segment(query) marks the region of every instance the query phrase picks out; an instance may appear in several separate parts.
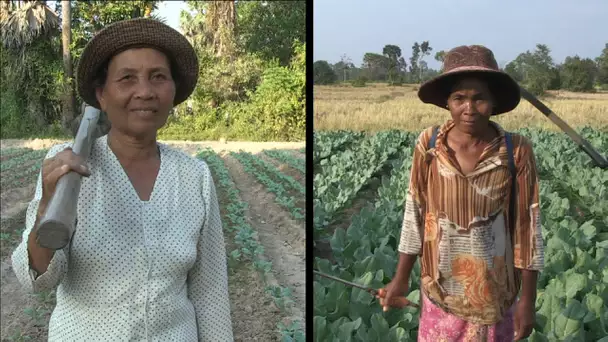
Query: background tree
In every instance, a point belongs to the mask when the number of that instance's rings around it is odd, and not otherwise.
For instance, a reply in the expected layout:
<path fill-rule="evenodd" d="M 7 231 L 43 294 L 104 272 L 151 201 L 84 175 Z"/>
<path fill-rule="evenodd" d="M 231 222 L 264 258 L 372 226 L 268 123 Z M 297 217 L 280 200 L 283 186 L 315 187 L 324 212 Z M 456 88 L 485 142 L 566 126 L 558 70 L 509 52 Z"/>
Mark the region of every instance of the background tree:
<path fill-rule="evenodd" d="M 305 17 L 286 10 L 286 3 L 276 5 L 269 2 L 236 2 L 235 46 L 233 52 L 216 55 L 209 31 L 209 2 L 187 1 L 188 10 L 181 13 L 180 24 L 184 34 L 192 43 L 200 60 L 200 74 L 196 89 L 188 101 L 175 109 L 175 115 L 162 133 L 169 137 L 200 136 L 201 132 L 229 138 L 236 136 L 240 139 L 269 140 L 303 139 L 305 128 L 305 44 L 296 37 L 299 29 L 305 26 Z M 230 15 L 230 11 L 223 11 L 224 15 Z M 261 12 L 268 10 L 271 16 Z M 261 33 L 254 30 L 264 28 Z"/>
<path fill-rule="evenodd" d="M 419 80 L 420 79 L 416 76 L 419 75 L 419 61 L 421 52 L 419 43 L 415 42 L 412 47 L 412 54 L 410 58 L 410 64 L 409 69 L 411 77 L 410 81 L 412 82 L 416 82 L 416 84 Z"/>
<path fill-rule="evenodd" d="M 606 86 L 608 89 L 608 44 L 607 42 L 600 56 L 596 58 L 597 68 L 598 68 L 597 83 Z"/>
<path fill-rule="evenodd" d="M 364 54 L 363 61 L 363 68 L 366 70 L 367 76 L 370 80 L 386 80 L 390 63 L 388 58 L 383 55 L 369 52 Z"/>
<path fill-rule="evenodd" d="M 54 99 L 59 91 L 55 82 L 57 72 L 61 72 L 61 54 L 57 36 L 60 25 L 59 18 L 56 13 L 43 2 L 39 1 L 27 2 L 20 2 L 12 1 L 9 6 L 4 3 L 1 25 L 1 32 L 2 48 L 0 52 L 2 56 L 0 60 L 2 77 L 1 82 L 2 89 L 0 101 L 2 105 L 0 115 L 0 128 L 3 136 L 10 136 L 15 132 L 19 134 L 36 131 L 38 127 L 44 127 L 50 119 L 59 116 L 60 103 Z"/>
<path fill-rule="evenodd" d="M 353 64 L 351 59 L 345 54 L 341 55 L 341 60 L 337 63 L 333 65 L 333 70 L 338 74 L 342 75 L 343 77 L 342 81 L 345 82 L 347 81 L 347 71 L 355 68 L 354 64 Z"/>
<path fill-rule="evenodd" d="M 419 82 L 422 82 L 423 80 L 422 74 L 424 70 L 428 69 L 427 66 L 426 62 L 424 63 L 424 67 L 420 67 L 421 63 L 426 56 L 430 55 L 432 48 L 429 43 L 428 41 L 424 41 L 420 46 L 420 51 L 418 65 L 419 63 Z"/>
<path fill-rule="evenodd" d="M 235 24 L 236 20 L 235 9 L 235 2 L 233 1 L 209 1 L 205 3 L 206 7 L 204 32 L 207 44 L 218 57 L 226 56 L 230 58 L 234 56 L 236 48 L 235 43 Z"/>
<path fill-rule="evenodd" d="M 320 60 L 314 62 L 313 67 L 313 75 L 314 84 L 325 85 L 332 84 L 336 82 L 337 76 L 335 72 L 332 68 L 327 61 Z"/>
<path fill-rule="evenodd" d="M 561 83 L 563 89 L 578 92 L 588 92 L 594 90 L 595 79 L 597 74 L 597 64 L 592 60 L 587 58 L 581 59 L 578 55 L 573 57 L 567 57 L 564 63 L 561 67 Z"/>
<path fill-rule="evenodd" d="M 445 62 L 444 61 L 445 56 L 446 52 L 443 50 L 439 50 L 441 51 L 436 52 L 435 56 L 435 60 L 441 63 Z"/>
<path fill-rule="evenodd" d="M 48 38 L 57 33 L 59 26 L 59 18 L 55 12 L 44 3 L 40 1 L 33 1 L 29 2 L 18 2 L 16 7 L 12 12 L 4 2 L 3 10 L 2 33 L 1 35 L 4 48 L 23 51 L 26 46 L 33 43 L 36 39 L 44 37 Z"/>
<path fill-rule="evenodd" d="M 302 42 L 306 41 L 306 1 L 237 1 L 238 35 L 241 42 L 246 51 L 257 54 L 261 58 L 267 60 L 277 58 L 280 64 L 284 66 L 289 64 L 294 53 L 293 46 L 296 41 Z"/>
<path fill-rule="evenodd" d="M 387 74 L 389 83 L 394 84 L 396 80 L 399 76 L 400 66 L 401 50 L 398 46 L 389 44 L 384 46 L 382 53 L 386 58 Z"/>
<path fill-rule="evenodd" d="M 439 62 L 441 64 L 440 68 L 440 72 L 444 71 L 443 70 L 443 64 L 445 57 L 446 52 L 443 50 L 439 50 L 441 51 L 436 52 L 435 57 L 434 55 L 435 60 Z"/>
<path fill-rule="evenodd" d="M 75 115 L 76 101 L 74 90 L 72 60 L 70 46 L 72 41 L 71 38 L 71 22 L 72 21 L 70 0 L 62 0 L 62 41 L 63 63 L 63 79 L 64 83 L 62 121 L 62 127 L 64 131 L 69 134 L 70 125 Z"/>
<path fill-rule="evenodd" d="M 507 64 L 505 71 L 510 74 L 513 78 L 524 86 L 528 90 L 537 95 L 542 95 L 545 91 L 559 86 L 556 81 L 559 77 L 559 72 L 550 55 L 550 50 L 545 44 L 537 44 L 535 52 L 527 51 L 517 56 L 515 60 Z"/>
<path fill-rule="evenodd" d="M 410 72 L 412 77 L 412 81 L 420 84 L 423 80 L 423 73 L 427 65 L 421 65 L 421 63 L 426 56 L 430 55 L 432 48 L 428 41 L 424 41 L 420 44 L 416 41 L 412 47 L 412 55 L 410 58 Z"/>

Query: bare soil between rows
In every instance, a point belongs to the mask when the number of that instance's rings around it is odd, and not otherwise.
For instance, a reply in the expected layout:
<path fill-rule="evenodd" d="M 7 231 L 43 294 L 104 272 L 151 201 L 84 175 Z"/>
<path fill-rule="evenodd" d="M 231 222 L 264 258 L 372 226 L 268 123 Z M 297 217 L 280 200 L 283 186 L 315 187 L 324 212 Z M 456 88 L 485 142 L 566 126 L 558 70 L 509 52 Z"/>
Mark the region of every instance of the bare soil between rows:
<path fill-rule="evenodd" d="M 248 217 L 254 229 L 258 233 L 260 242 L 264 247 L 266 256 L 272 263 L 272 270 L 275 277 L 281 286 L 288 287 L 292 290 L 295 303 L 294 315 L 303 322 L 305 317 L 305 272 L 306 268 L 305 257 L 305 230 L 304 223 L 294 221 L 286 211 L 281 208 L 274 202 L 275 196 L 244 171 L 240 163 L 230 156 L 225 156 L 224 161 L 234 182 L 241 194 L 242 199 L 249 204 Z"/>
<path fill-rule="evenodd" d="M 25 293 L 12 270 L 10 255 L 20 240 L 20 235 L 15 231 L 23 227 L 26 209 L 34 194 L 35 188 L 33 183 L 20 188 L 4 189 L 0 192 L 2 224 L 0 228 L 3 235 L 1 242 L 1 283 L 0 342 L 8 341 L 15 336 L 29 336 L 31 341 L 46 341 L 49 313 L 42 315 L 43 326 L 37 326 L 32 318 L 24 310 L 28 308 L 42 308 L 52 310 L 47 303 L 41 303 L 35 296 Z M 279 280 L 283 286 L 288 286 L 294 289 L 296 304 L 297 319 L 304 319 L 305 256 L 304 228 L 298 225 L 299 235 L 288 234 L 287 238 L 282 238 L 280 232 L 291 232 L 294 227 L 288 227 L 291 221 L 282 221 L 289 215 L 274 204 L 274 198 L 264 197 L 266 190 L 260 185 L 254 186 L 241 169 L 237 172 L 230 170 L 233 177 L 240 175 L 235 181 L 244 200 L 250 203 L 250 220 L 254 228 L 260 232 L 260 238 L 264 240 L 271 236 L 272 243 L 263 242 L 268 256 L 273 262 L 273 270 L 280 270 L 282 276 Z M 272 302 L 272 298 L 264 293 L 264 283 L 257 271 L 244 266 L 235 269 L 229 276 L 229 288 L 233 318 L 233 325 L 236 341 L 274 341 L 278 339 L 277 322 L 282 318 L 279 310 Z M 291 151 L 295 155 L 302 155 L 297 151 L 305 146 L 304 142 L 289 143 L 275 142 L 201 142 L 161 141 L 192 155 L 204 148 L 210 148 L 217 152 L 241 150 L 256 154 L 266 149 L 282 149 Z M 46 139 L 24 140 L 5 139 L 0 141 L 0 148 L 25 147 L 36 149 L 47 149 L 54 145 L 65 141 Z M 227 237 L 227 251 L 231 250 L 232 237 Z M 282 262 L 286 267 L 279 269 Z M 288 255 L 280 256 L 287 250 Z M 269 206 L 270 210 L 264 208 L 265 204 Z"/>

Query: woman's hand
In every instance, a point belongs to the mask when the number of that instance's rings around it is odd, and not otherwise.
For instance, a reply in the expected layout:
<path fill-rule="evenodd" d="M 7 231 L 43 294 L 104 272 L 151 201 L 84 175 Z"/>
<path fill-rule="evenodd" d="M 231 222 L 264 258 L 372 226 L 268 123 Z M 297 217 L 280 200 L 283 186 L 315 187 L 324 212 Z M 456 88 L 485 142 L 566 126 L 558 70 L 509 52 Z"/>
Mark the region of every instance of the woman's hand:
<path fill-rule="evenodd" d="M 90 172 L 86 166 L 82 158 L 73 152 L 71 148 L 66 148 L 66 149 L 58 153 L 53 157 L 43 161 L 42 170 L 42 187 L 43 189 L 42 198 L 39 205 L 39 213 L 43 212 L 53 195 L 58 181 L 62 176 L 71 171 L 77 172 L 81 175 L 86 177 L 90 176 Z"/>
<path fill-rule="evenodd" d="M 515 333 L 514 340 L 516 341 L 521 340 L 527 338 L 531 334 L 535 324 L 535 302 L 521 298 L 518 302 L 516 306 L 516 311 L 514 317 L 514 329 Z"/>
<path fill-rule="evenodd" d="M 397 308 L 402 308 L 409 304 L 409 301 L 405 297 L 409 289 L 408 280 L 404 281 L 393 279 L 385 288 L 379 289 L 376 298 L 378 298 L 382 307 L 383 307 L 383 311 L 387 312 L 390 307 Z"/>

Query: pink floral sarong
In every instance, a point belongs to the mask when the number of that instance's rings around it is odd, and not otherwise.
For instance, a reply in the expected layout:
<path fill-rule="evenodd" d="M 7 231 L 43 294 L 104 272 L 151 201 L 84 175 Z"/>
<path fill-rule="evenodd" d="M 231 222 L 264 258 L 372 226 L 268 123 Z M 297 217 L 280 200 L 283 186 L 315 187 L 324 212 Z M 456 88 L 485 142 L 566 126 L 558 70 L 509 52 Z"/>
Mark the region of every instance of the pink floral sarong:
<path fill-rule="evenodd" d="M 423 303 L 418 332 L 418 342 L 466 342 L 510 342 L 514 340 L 514 325 L 513 314 L 515 305 L 510 308 L 501 322 L 491 325 L 487 325 L 470 323 L 446 312 L 431 302 L 424 293 L 422 299 Z"/>

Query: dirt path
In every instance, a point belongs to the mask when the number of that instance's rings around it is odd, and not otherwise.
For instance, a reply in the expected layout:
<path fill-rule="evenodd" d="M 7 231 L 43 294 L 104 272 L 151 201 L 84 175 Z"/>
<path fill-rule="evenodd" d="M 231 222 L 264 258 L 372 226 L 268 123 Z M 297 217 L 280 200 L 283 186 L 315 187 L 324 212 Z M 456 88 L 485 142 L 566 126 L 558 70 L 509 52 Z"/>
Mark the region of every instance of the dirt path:
<path fill-rule="evenodd" d="M 293 292 L 294 300 L 296 304 L 294 314 L 304 320 L 305 303 L 305 228 L 303 223 L 298 223 L 292 220 L 287 212 L 283 210 L 274 203 L 274 196 L 270 193 L 259 183 L 244 171 L 240 163 L 230 156 L 225 156 L 224 160 L 232 178 L 240 192 L 243 200 L 249 203 L 249 218 L 254 229 L 258 232 L 260 242 L 264 247 L 266 256 L 272 263 L 273 272 L 278 282 L 283 286 L 289 287 Z"/>
<path fill-rule="evenodd" d="M 14 231 L 23 227 L 25 213 L 28 204 L 34 194 L 34 184 L 20 188 L 1 190 L 2 237 L 1 266 L 1 294 L 0 341 L 4 342 L 15 336 L 29 336 L 31 341 L 45 341 L 49 314 L 45 312 L 37 322 L 43 321 L 43 327 L 36 327 L 31 316 L 23 311 L 28 308 L 37 313 L 53 310 L 48 301 L 41 301 L 23 291 L 12 270 L 10 255 L 22 237 Z M 264 293 L 264 283 L 256 271 L 243 267 L 230 274 L 230 293 L 232 304 L 234 333 L 236 341 L 273 341 L 277 339 L 276 325 L 279 312 L 269 296 Z M 281 231 L 289 232 L 293 230 L 283 225 L 276 231 L 269 222 L 281 221 L 286 218 L 286 213 L 281 214 L 281 209 L 275 206 L 277 213 L 262 223 L 264 234 L 260 233 L 260 239 L 266 239 L 269 234 L 278 247 L 265 247 L 274 264 L 281 264 L 281 254 L 285 254 L 286 258 L 283 263 L 293 265 L 288 273 L 275 265 L 274 269 L 291 278 L 291 282 L 287 283 L 281 281 L 281 285 L 292 288 L 298 304 L 299 316 L 303 321 L 304 315 L 304 287 L 305 283 L 304 244 L 304 227 L 298 227 L 299 234 L 287 234 L 286 241 L 279 241 L 275 235 L 281 236 Z M 242 150 L 253 153 L 258 153 L 265 149 L 298 149 L 304 147 L 306 143 L 246 142 L 181 142 L 171 141 L 166 143 L 192 154 L 203 148 L 209 147 L 217 152 Z M 0 148 L 19 147 L 28 147 L 34 149 L 48 148 L 64 141 L 47 139 L 17 140 L 0 140 Z M 256 187 L 260 193 L 243 191 L 243 200 L 252 204 L 263 203 L 258 200 L 267 191 Z M 252 209 L 252 226 L 261 231 L 259 224 L 259 212 L 267 213 L 258 206 L 257 210 Z M 273 205 L 274 198 L 265 200 Z M 242 182 L 237 182 L 241 190 Z"/>
<path fill-rule="evenodd" d="M 276 329 L 277 323 L 280 319 L 281 315 L 280 310 L 273 303 L 271 297 L 265 294 L 265 284 L 258 271 L 246 264 L 229 266 L 229 275 L 228 280 L 232 322 L 235 341 L 258 341 L 262 342 L 271 341 L 279 341 L 278 335 Z M 226 247 L 227 251 L 235 250 L 236 246 L 227 238 L 228 243 Z"/>

